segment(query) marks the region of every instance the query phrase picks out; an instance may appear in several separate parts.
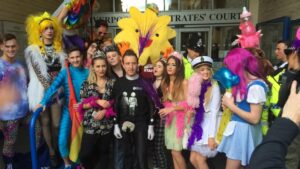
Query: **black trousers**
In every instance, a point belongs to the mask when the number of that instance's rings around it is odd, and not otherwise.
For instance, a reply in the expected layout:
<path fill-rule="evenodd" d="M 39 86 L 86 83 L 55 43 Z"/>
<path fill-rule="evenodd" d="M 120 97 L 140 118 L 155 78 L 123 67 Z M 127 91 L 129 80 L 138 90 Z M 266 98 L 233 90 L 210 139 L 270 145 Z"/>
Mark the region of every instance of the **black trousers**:
<path fill-rule="evenodd" d="M 147 137 L 147 131 L 143 129 L 139 129 L 141 130 L 135 130 L 131 133 L 128 133 L 122 132 L 122 136 L 124 136 L 120 139 L 117 139 L 118 144 L 120 145 L 119 147 L 121 152 L 123 152 L 124 156 L 123 155 L 124 161 L 124 169 L 148 169 L 147 158 L 147 142 L 148 144 Z"/>
<path fill-rule="evenodd" d="M 109 164 L 109 151 L 110 145 L 112 142 L 112 133 L 111 133 L 104 135 L 94 134 L 96 135 L 83 133 L 83 134 L 80 153 L 79 158 L 80 156 L 81 163 L 85 169 L 107 169 Z"/>

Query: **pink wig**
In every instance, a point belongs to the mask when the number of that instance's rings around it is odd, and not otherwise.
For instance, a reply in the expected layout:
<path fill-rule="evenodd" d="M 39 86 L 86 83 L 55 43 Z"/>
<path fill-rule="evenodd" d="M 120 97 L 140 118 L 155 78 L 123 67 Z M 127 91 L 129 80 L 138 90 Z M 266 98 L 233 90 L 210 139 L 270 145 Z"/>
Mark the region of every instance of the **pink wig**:
<path fill-rule="evenodd" d="M 239 91 L 242 99 L 247 93 L 247 80 L 251 80 L 246 78 L 247 77 L 245 73 L 247 72 L 259 78 L 264 79 L 265 79 L 262 74 L 262 69 L 261 71 L 259 65 L 258 61 L 255 56 L 248 51 L 248 50 L 241 48 L 235 48 L 231 50 L 230 50 L 224 60 L 224 63 L 227 67 L 230 70 L 235 74 L 239 76 L 240 80 L 240 83 L 232 88 L 232 92 L 235 99 L 238 92 Z"/>

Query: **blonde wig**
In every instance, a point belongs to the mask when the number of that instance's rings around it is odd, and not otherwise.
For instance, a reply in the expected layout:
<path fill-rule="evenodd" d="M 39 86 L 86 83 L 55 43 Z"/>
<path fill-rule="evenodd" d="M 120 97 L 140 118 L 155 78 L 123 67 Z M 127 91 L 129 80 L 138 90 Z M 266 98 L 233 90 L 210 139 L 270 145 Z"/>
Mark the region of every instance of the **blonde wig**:
<path fill-rule="evenodd" d="M 26 22 L 26 29 L 28 40 L 28 44 L 31 45 L 37 45 L 40 47 L 41 53 L 45 53 L 45 46 L 42 40 L 41 35 L 44 30 L 49 26 L 53 26 L 54 32 L 53 46 L 56 52 L 61 52 L 62 50 L 62 28 L 60 24 L 56 18 L 51 16 L 49 13 L 45 12 L 43 14 L 37 15 L 31 15 L 27 17 Z"/>

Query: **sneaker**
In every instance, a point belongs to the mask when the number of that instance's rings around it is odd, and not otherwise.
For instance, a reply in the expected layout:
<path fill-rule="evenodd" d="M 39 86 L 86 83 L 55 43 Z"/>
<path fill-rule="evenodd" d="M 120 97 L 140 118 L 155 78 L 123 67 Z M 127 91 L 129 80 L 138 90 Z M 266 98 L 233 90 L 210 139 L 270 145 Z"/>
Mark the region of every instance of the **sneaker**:
<path fill-rule="evenodd" d="M 70 165 L 65 165 L 64 169 L 72 169 L 72 166 Z"/>
<path fill-rule="evenodd" d="M 13 169 L 13 167 L 12 163 L 10 163 L 6 165 L 6 169 Z"/>

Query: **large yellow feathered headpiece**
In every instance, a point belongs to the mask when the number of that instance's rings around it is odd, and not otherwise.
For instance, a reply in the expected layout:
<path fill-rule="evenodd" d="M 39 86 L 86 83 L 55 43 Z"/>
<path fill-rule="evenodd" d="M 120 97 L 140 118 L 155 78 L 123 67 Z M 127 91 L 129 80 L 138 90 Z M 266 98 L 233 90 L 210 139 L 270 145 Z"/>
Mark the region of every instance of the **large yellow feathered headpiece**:
<path fill-rule="evenodd" d="M 44 45 L 41 38 L 41 34 L 45 29 L 46 27 L 50 25 L 53 26 L 54 32 L 53 45 L 55 50 L 58 52 L 62 50 L 62 29 L 59 23 L 56 18 L 51 16 L 48 12 L 44 12 L 43 14 L 37 15 L 31 15 L 27 17 L 26 22 L 26 29 L 28 40 L 28 44 L 31 45 L 37 45 L 41 47 L 42 52 L 44 52 Z"/>
<path fill-rule="evenodd" d="M 124 43 L 129 44 L 131 49 L 135 51 L 139 58 L 139 65 L 145 65 L 150 57 L 151 63 L 156 63 L 160 58 L 160 54 L 168 50 L 172 47 L 168 40 L 176 36 L 176 32 L 168 26 L 168 25 L 171 20 L 170 16 L 159 16 L 154 12 L 148 8 L 143 14 L 135 7 L 131 7 L 129 11 L 131 17 L 122 19 L 118 21 L 118 26 L 122 29 L 120 33 L 118 33 L 114 39 L 115 43 L 120 44 Z"/>

